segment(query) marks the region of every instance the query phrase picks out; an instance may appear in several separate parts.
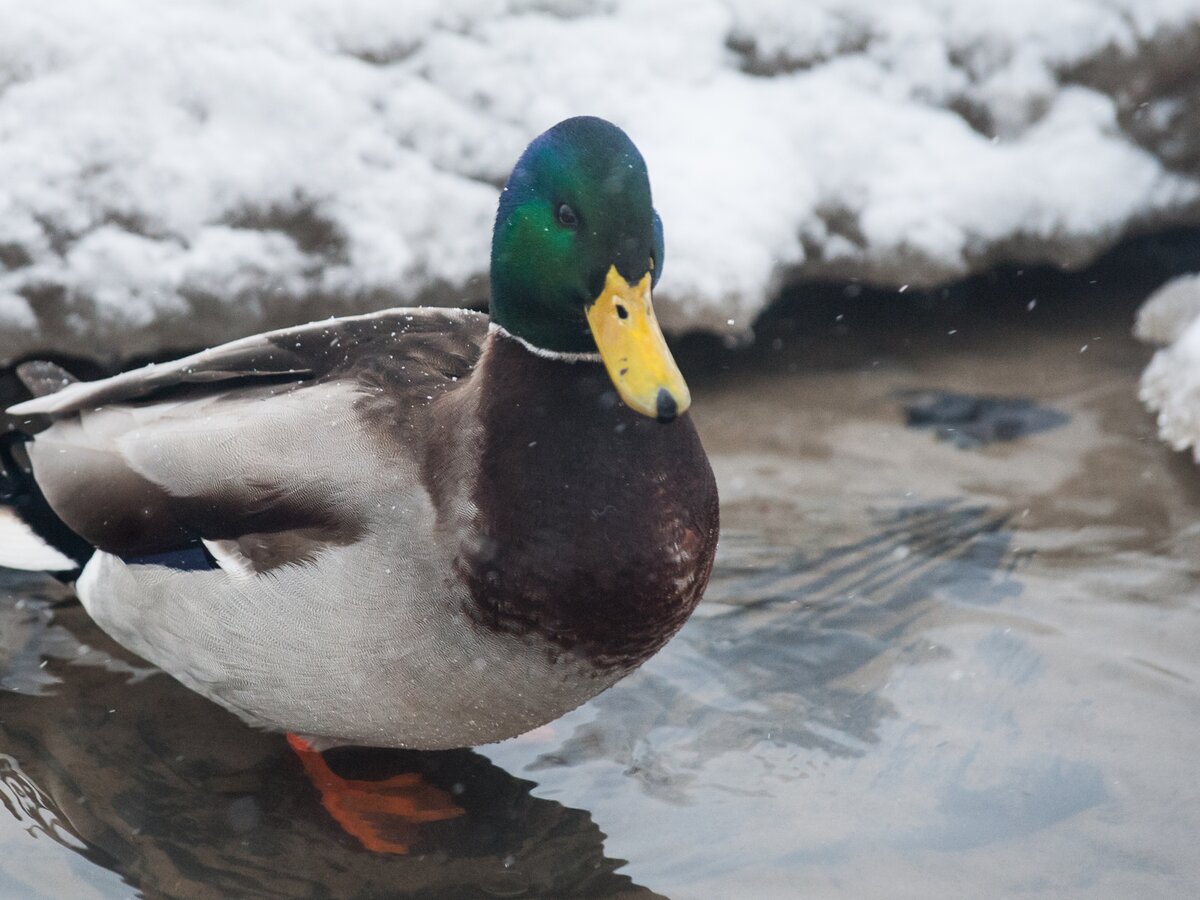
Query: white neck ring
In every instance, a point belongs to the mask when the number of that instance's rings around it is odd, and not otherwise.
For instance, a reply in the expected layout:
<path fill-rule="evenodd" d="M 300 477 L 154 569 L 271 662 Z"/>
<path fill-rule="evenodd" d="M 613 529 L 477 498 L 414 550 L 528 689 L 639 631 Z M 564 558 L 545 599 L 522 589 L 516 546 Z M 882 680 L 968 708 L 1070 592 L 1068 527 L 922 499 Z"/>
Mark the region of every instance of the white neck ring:
<path fill-rule="evenodd" d="M 495 322 L 490 322 L 489 327 L 489 332 L 497 334 L 517 342 L 532 354 L 542 358 L 573 363 L 581 362 L 598 363 L 602 362 L 600 354 L 596 352 L 560 352 L 537 347 L 526 340 L 513 334 Z"/>

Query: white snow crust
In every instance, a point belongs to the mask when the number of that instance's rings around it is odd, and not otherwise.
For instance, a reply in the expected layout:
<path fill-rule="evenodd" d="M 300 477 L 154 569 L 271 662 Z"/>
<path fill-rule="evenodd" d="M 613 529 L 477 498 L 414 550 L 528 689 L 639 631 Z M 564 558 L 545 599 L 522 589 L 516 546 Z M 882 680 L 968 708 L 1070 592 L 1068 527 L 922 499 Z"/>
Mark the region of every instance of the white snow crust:
<path fill-rule="evenodd" d="M 206 343 L 317 317 L 412 303 L 484 304 L 491 223 L 499 187 L 528 140 L 562 118 L 588 112 L 623 125 L 645 153 L 667 236 L 666 266 L 657 301 L 668 328 L 744 332 L 786 281 L 808 278 L 857 278 L 880 284 L 935 285 L 1004 260 L 1081 266 L 1131 230 L 1200 219 L 1200 182 L 1173 161 L 1190 150 L 1155 136 L 1179 114 L 1180 61 L 1200 45 L 1200 0 L 476 0 L 258 0 L 149 3 L 144 0 L 0 1 L 0 358 L 49 348 L 113 355 Z"/>

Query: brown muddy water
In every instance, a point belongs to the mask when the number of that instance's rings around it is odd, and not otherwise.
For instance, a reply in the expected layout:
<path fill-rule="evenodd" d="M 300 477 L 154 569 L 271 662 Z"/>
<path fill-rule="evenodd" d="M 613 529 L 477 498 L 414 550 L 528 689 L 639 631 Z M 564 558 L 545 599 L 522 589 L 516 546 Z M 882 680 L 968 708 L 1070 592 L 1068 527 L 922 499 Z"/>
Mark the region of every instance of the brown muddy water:
<path fill-rule="evenodd" d="M 461 818 L 415 826 L 408 856 L 371 854 L 335 825 L 281 738 L 256 732 L 119 650 L 92 626 L 67 589 L 41 577 L 2 575 L 0 592 L 0 898 L 424 897 L 927 898 L 1000 897 L 1194 897 L 1200 892 L 1200 793 L 1195 772 L 1200 733 L 1200 469 L 1160 444 L 1134 393 L 1149 352 L 1128 337 L 1134 307 L 1155 284 L 1139 278 L 1024 278 L 1012 273 L 933 296 L 858 296 L 818 289 L 763 321 L 755 348 L 733 352 L 708 339 L 685 342 L 681 358 L 696 394 L 694 412 L 721 484 L 724 529 L 716 573 L 704 604 L 678 637 L 641 671 L 571 715 L 522 738 L 477 750 L 432 754 L 336 750 L 333 767 L 361 779 L 417 770 L 467 810 Z"/>

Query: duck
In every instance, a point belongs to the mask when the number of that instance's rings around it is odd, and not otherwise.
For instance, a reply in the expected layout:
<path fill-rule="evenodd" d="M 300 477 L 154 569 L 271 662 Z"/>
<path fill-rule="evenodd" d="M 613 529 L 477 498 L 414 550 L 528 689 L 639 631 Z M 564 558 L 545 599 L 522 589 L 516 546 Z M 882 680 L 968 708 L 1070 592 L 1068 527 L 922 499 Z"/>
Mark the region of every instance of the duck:
<path fill-rule="evenodd" d="M 526 733 L 571 711 L 630 673 L 659 651 L 692 614 L 709 580 L 719 535 L 719 500 L 713 472 L 689 413 L 691 394 L 663 336 L 651 299 L 664 265 L 664 235 L 643 157 L 627 133 L 605 119 L 583 116 L 564 120 L 531 141 L 501 191 L 492 237 L 489 313 L 438 307 L 395 308 L 272 331 L 98 380 L 81 382 L 51 362 L 29 361 L 15 369 L 32 398 L 9 407 L 12 426 L 0 446 L 0 565 L 65 573 L 90 617 L 118 643 L 254 727 L 295 735 L 311 749 L 356 745 L 434 750 L 482 745 Z"/>

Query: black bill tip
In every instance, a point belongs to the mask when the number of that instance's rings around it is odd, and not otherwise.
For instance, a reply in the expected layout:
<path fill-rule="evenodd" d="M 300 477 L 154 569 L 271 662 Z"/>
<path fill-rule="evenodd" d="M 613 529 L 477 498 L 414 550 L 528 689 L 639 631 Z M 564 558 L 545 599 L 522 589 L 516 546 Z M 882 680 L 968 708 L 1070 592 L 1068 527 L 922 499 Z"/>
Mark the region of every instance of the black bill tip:
<path fill-rule="evenodd" d="M 677 404 L 673 396 L 664 388 L 660 388 L 657 394 L 656 401 L 656 414 L 657 421 L 664 424 L 672 421 L 676 418 L 678 410 Z"/>

